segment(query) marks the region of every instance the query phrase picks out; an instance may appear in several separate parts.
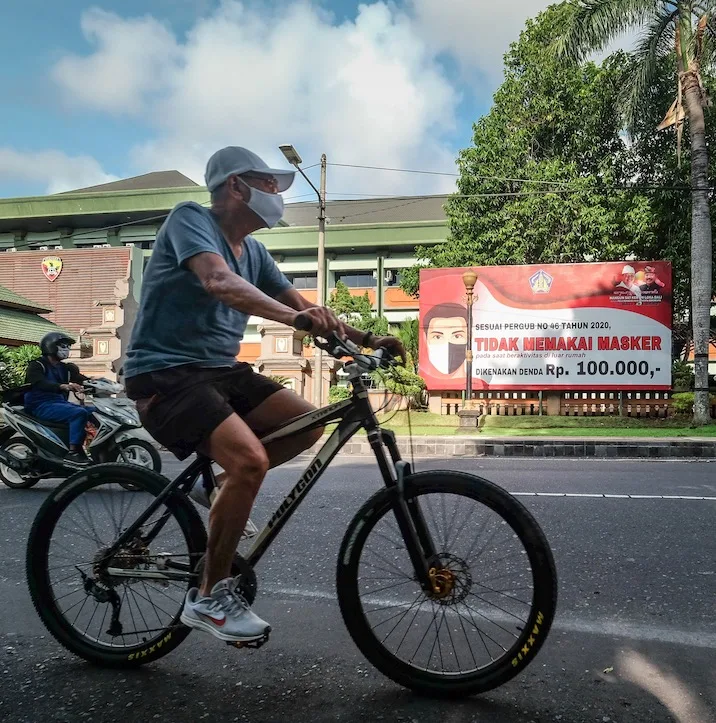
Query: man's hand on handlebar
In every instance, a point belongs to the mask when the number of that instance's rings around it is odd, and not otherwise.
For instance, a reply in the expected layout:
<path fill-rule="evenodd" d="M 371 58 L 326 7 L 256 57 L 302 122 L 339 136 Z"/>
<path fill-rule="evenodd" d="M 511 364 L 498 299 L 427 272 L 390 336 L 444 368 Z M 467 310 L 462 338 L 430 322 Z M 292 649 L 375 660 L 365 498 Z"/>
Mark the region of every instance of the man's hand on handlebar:
<path fill-rule="evenodd" d="M 398 338 L 391 336 L 387 336 L 379 337 L 373 336 L 370 341 L 370 346 L 375 349 L 382 348 L 386 349 L 395 360 L 399 357 L 403 367 L 407 362 L 405 349 L 402 342 Z"/>
<path fill-rule="evenodd" d="M 293 323 L 298 328 L 310 331 L 313 336 L 327 338 L 331 333 L 335 333 L 339 338 L 344 338 L 347 334 L 346 325 L 338 318 L 330 308 L 316 306 L 304 310 L 296 315 L 297 321 Z M 310 325 L 305 323 L 306 319 L 310 321 Z M 297 318 L 304 317 L 299 321 Z"/>

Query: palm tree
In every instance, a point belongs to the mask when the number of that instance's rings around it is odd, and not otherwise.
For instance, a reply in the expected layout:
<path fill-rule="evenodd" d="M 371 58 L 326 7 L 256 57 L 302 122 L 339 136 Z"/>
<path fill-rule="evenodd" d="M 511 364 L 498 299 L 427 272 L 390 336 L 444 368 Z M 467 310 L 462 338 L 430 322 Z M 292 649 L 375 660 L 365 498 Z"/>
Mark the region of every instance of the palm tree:
<path fill-rule="evenodd" d="M 691 145 L 692 205 L 691 256 L 692 303 L 691 312 L 695 350 L 695 387 L 694 422 L 699 425 L 709 423 L 708 365 L 710 309 L 712 294 L 712 235 L 709 204 L 708 154 L 706 141 L 704 107 L 709 100 L 702 82 L 701 69 L 712 62 L 716 48 L 716 0 L 569 0 L 574 10 L 557 45 L 560 56 L 577 61 L 583 60 L 588 54 L 602 50 L 623 32 L 638 27 L 643 30 L 633 54 L 633 62 L 625 84 L 625 119 L 629 126 L 643 104 L 660 59 L 674 54 L 678 79 L 676 98 L 659 129 L 676 126 L 679 155 L 684 122 L 688 120 Z"/>

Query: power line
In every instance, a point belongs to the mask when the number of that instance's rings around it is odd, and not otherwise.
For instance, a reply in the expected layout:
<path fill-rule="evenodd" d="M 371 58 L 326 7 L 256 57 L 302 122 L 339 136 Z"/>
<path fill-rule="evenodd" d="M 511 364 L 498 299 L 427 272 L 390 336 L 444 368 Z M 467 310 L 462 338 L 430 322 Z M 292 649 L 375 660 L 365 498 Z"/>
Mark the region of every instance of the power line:
<path fill-rule="evenodd" d="M 328 163 L 329 166 L 364 169 L 406 173 L 458 177 L 460 174 L 435 171 L 402 169 L 397 168 L 379 167 L 365 165 L 334 163 Z"/>
<path fill-rule="evenodd" d="M 457 177 L 461 174 L 436 171 L 407 169 L 354 164 L 329 163 L 326 165 L 340 167 L 417 174 Z M 487 180 L 520 183 L 531 183 L 547 185 L 572 186 L 579 178 L 569 181 L 552 181 L 540 179 L 533 179 L 502 177 L 495 176 L 471 175 L 470 177 L 479 180 Z M 619 190 L 652 190 L 707 191 L 713 191 L 714 187 L 666 186 L 649 185 L 645 186 L 634 186 L 611 184 L 606 187 Z"/>

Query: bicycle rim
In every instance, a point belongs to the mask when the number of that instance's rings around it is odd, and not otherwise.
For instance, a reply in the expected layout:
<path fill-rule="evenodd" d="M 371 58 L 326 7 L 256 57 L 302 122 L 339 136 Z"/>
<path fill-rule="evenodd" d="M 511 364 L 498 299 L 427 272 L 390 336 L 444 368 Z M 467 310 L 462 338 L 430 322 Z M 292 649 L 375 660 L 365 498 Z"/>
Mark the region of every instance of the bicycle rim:
<path fill-rule="evenodd" d="M 471 693 L 495 687 L 516 674 L 529 662 L 546 637 L 556 604 L 556 578 L 552 558 L 540 529 L 522 505 L 497 487 L 480 478 L 428 472 L 406 483 L 406 496 L 417 500 L 436 548 L 432 567 L 436 592 L 426 594 L 417 581 L 393 512 L 390 493 L 379 493 L 379 499 L 366 503 L 346 535 L 339 565 L 339 593 L 345 620 L 356 643 L 379 669 L 402 684 L 436 693 Z"/>
<path fill-rule="evenodd" d="M 111 464 L 93 467 L 70 478 L 48 498 L 38 514 L 28 544 L 28 578 L 34 603 L 48 629 L 67 647 L 77 654 L 99 663 L 131 662 L 140 658 L 154 657 L 181 641 L 188 631 L 179 622 L 184 597 L 191 584 L 189 573 L 205 549 L 204 527 L 190 516 L 177 495 L 170 496 L 140 529 L 139 534 L 108 560 L 106 552 L 118 537 L 149 505 L 169 481 L 139 468 Z M 164 571 L 168 560 L 186 569 L 186 580 L 163 580 L 141 577 L 141 573 Z M 139 538 L 153 527 L 163 514 L 168 519 L 155 539 L 145 544 Z M 138 575 L 134 577 L 113 576 L 108 568 Z M 137 490 L 129 496 L 121 485 L 130 483 Z"/>

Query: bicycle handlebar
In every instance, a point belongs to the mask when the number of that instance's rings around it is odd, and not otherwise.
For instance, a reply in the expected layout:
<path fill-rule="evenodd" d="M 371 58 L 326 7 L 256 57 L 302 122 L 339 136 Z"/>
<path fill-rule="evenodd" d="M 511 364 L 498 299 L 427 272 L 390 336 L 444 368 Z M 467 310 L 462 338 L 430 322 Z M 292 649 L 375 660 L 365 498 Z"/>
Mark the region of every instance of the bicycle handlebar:
<path fill-rule="evenodd" d="M 314 337 L 314 344 L 335 358 L 350 356 L 355 360 L 358 365 L 369 371 L 392 366 L 394 362 L 392 355 L 384 348 L 378 348 L 373 355 L 363 354 L 358 346 L 349 339 L 341 339 L 334 331 L 323 343 Z M 307 315 L 300 313 L 295 317 L 294 326 L 297 330 L 310 332 L 313 325 L 312 320 Z"/>

